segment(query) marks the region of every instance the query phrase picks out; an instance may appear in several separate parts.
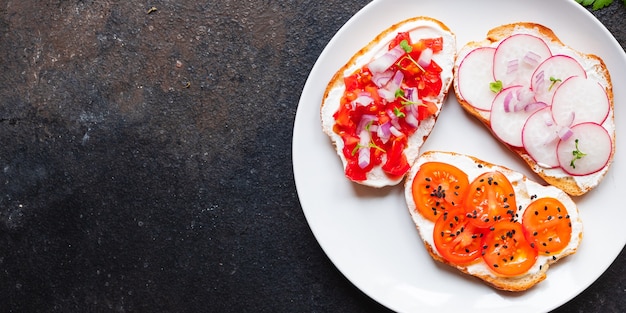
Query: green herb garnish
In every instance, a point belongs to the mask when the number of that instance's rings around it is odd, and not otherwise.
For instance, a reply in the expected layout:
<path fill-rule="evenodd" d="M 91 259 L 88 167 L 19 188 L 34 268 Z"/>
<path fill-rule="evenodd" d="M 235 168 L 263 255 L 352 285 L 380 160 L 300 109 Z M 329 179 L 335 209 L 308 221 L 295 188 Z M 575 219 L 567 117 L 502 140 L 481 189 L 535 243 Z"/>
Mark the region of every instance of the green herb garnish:
<path fill-rule="evenodd" d="M 552 83 L 551 84 L 548 89 L 549 92 L 554 86 L 557 82 L 561 82 L 562 80 L 557 78 L 551 77 L 549 78 Z"/>
<path fill-rule="evenodd" d="M 575 161 L 580 159 L 585 156 L 586 156 L 586 154 L 580 151 L 578 146 L 579 140 L 577 139 L 575 139 L 575 147 L 576 149 L 572 151 L 573 158 L 572 159 L 570 163 L 570 166 L 575 169 Z"/>
<path fill-rule="evenodd" d="M 405 38 L 405 40 L 402 40 L 399 45 L 406 53 L 408 53 L 412 52 L 412 48 L 413 49 L 411 45 L 410 46 L 408 42 Z"/>
<path fill-rule="evenodd" d="M 394 114 L 399 118 L 402 118 L 406 116 L 399 108 L 395 107 L 393 109 Z"/>
<path fill-rule="evenodd" d="M 489 86 L 491 91 L 494 93 L 498 93 L 502 90 L 503 86 L 502 81 L 498 80 L 497 81 L 491 82 Z"/>

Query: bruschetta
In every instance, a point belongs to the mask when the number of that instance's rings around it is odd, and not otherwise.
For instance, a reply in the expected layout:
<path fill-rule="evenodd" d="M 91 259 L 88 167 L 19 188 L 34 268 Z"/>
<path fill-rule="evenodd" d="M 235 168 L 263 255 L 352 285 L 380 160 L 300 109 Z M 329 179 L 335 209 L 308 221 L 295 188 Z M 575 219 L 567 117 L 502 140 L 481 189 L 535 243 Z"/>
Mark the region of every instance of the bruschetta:
<path fill-rule="evenodd" d="M 563 258 L 576 252 L 583 237 L 583 226 L 575 203 L 568 194 L 553 186 L 545 186 L 531 180 L 519 172 L 466 155 L 451 152 L 427 151 L 420 156 L 407 177 L 404 188 L 408 209 L 427 250 L 434 260 L 447 264 L 466 274 L 474 276 L 498 289 L 509 291 L 521 291 L 529 289 L 546 278 L 549 266 Z"/>
<path fill-rule="evenodd" d="M 562 43 L 552 30 L 540 24 L 522 22 L 498 26 L 490 30 L 484 40 L 469 42 L 459 50 L 454 69 L 454 91 L 459 102 L 464 109 L 483 123 L 497 139 L 525 161 L 530 168 L 547 182 L 574 196 L 582 195 L 597 186 L 609 170 L 615 151 L 615 131 L 613 89 L 609 72 L 603 60 L 596 55 L 582 53 Z"/>
<path fill-rule="evenodd" d="M 419 154 L 419 150 L 432 131 L 452 82 L 454 61 L 456 53 L 456 39 L 452 31 L 440 21 L 429 17 L 415 17 L 394 24 L 374 38 L 370 43 L 361 49 L 332 77 L 324 93 L 320 112 L 323 131 L 328 135 L 341 160 L 346 177 L 356 183 L 373 187 L 393 186 L 400 183 Z"/>

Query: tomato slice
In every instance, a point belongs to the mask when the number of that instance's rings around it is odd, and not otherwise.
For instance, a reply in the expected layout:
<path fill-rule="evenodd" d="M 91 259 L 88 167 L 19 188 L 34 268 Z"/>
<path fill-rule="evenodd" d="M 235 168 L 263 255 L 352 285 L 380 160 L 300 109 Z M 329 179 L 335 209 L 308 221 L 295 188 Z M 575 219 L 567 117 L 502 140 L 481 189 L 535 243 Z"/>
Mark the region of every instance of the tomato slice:
<path fill-rule="evenodd" d="M 495 272 L 501 275 L 508 276 L 514 276 L 522 274 L 526 272 L 533 266 L 536 261 L 538 253 L 537 251 L 526 238 L 521 224 L 516 222 L 506 221 L 499 221 L 494 224 L 483 238 L 483 258 L 486 264 Z"/>
<path fill-rule="evenodd" d="M 480 229 L 469 223 L 469 219 L 462 208 L 453 208 L 440 215 L 435 224 L 433 236 L 435 247 L 441 256 L 446 260 L 455 264 L 467 264 L 477 259 L 481 256 L 481 250 L 483 233 Z"/>
<path fill-rule="evenodd" d="M 571 237 L 571 222 L 566 207 L 558 199 L 547 197 L 545 198 L 540 198 L 530 203 L 523 215 L 522 224 L 526 232 L 526 237 L 539 249 L 539 253 L 546 255 L 554 254 L 559 252 L 569 244 Z"/>
<path fill-rule="evenodd" d="M 438 162 L 427 162 L 422 164 L 415 177 L 412 186 L 412 193 L 418 212 L 430 221 L 435 222 L 445 209 L 460 206 L 463 195 L 469 183 L 468 175 L 458 168 L 450 164 Z"/>
<path fill-rule="evenodd" d="M 514 190 L 511 184 L 504 174 L 498 171 L 486 172 L 477 177 L 470 185 L 464 199 L 464 203 L 467 215 L 473 218 L 472 223 L 478 227 L 486 228 L 501 220 L 513 220 L 515 212 L 516 204 Z"/>

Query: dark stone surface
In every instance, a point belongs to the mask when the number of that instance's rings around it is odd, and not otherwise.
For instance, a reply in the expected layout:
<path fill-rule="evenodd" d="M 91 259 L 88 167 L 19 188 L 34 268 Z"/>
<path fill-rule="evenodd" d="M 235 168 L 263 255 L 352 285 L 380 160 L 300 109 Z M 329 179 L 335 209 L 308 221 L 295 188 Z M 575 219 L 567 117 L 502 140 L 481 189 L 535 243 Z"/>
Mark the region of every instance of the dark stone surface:
<path fill-rule="evenodd" d="M 85 0 L 27 1 L 1 0 L 0 5 L 0 227 L 0 312 L 15 312 L 383 312 L 387 311 L 348 282 L 322 252 L 306 223 L 298 201 L 291 166 L 292 126 L 301 89 L 318 55 L 339 27 L 369 1 L 342 1 L 328 2 L 248 0 L 244 1 L 107 1 Z M 604 312 L 625 310 L 625 253 L 591 287 L 556 311 L 561 312 Z M 595 14 L 626 48 L 626 8 L 620 0 Z"/>

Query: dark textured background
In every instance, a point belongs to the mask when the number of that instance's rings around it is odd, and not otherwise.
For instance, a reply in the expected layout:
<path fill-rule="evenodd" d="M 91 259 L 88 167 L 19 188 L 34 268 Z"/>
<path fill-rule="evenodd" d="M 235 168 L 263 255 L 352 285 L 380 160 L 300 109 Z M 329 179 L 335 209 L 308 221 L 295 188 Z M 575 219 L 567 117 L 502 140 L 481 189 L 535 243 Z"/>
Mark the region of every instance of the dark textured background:
<path fill-rule="evenodd" d="M 298 201 L 292 173 L 291 152 L 292 127 L 299 96 L 309 72 L 322 49 L 340 27 L 369 0 L 328 2 L 255 0 L 229 1 L 0 0 L 0 312 L 386 312 L 342 276 L 320 249 L 306 222 Z M 626 309 L 625 253 L 591 287 L 557 311 L 562 312 L 608 312 Z M 595 13 L 620 42 L 626 47 L 626 9 L 621 0 Z"/>

